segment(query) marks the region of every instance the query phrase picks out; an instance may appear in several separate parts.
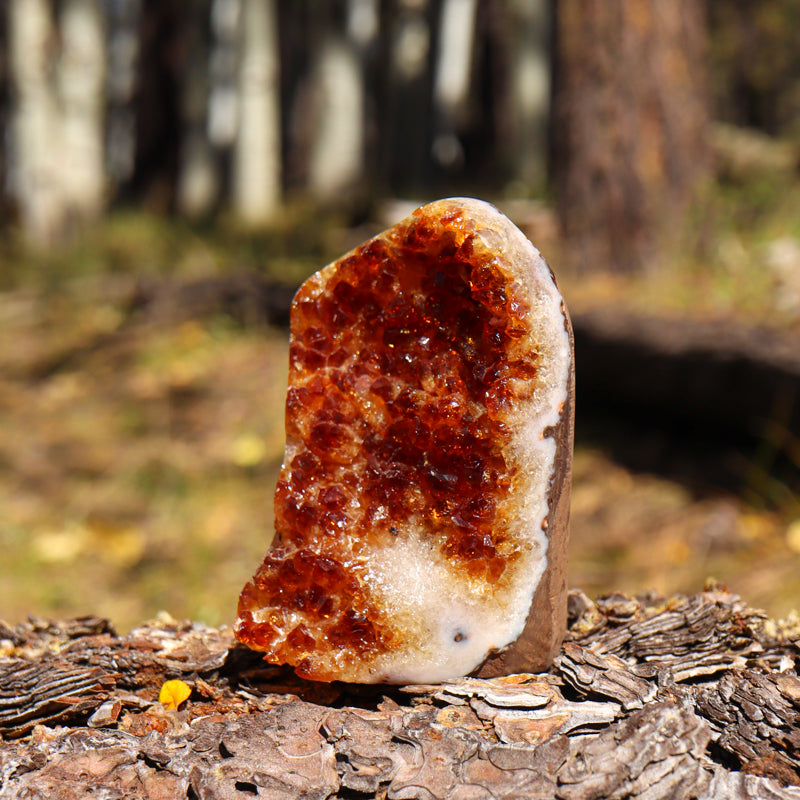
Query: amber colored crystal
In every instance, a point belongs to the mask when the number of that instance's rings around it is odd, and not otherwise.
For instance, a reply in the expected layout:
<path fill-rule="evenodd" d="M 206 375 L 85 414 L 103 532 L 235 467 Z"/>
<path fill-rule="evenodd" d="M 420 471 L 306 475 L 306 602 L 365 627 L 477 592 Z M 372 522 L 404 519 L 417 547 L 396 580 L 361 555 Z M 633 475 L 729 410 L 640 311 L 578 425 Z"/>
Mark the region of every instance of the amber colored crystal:
<path fill-rule="evenodd" d="M 518 544 L 508 538 L 500 509 L 516 478 L 504 455 L 510 442 L 509 413 L 537 391 L 538 353 L 528 334 L 529 297 L 503 264 L 502 256 L 476 241 L 475 223 L 457 207 L 423 208 L 405 222 L 365 244 L 306 282 L 296 295 L 291 312 L 290 373 L 286 404 L 287 452 L 275 494 L 275 540 L 255 578 L 242 590 L 236 632 L 238 639 L 262 651 L 270 662 L 294 665 L 299 675 L 322 680 L 355 679 L 381 655 L 409 644 L 371 584 L 369 558 L 415 532 L 465 581 L 499 587 L 518 554 Z"/>

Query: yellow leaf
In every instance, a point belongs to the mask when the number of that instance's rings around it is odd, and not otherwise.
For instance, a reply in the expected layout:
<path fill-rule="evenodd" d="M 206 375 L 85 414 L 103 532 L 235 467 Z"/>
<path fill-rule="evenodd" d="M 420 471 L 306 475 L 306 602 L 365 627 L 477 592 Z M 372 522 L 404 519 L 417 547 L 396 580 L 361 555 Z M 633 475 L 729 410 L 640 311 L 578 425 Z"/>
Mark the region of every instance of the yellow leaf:
<path fill-rule="evenodd" d="M 788 547 L 795 553 L 800 553 L 800 517 L 788 525 L 785 536 Z"/>
<path fill-rule="evenodd" d="M 68 523 L 62 530 L 43 531 L 35 534 L 31 542 L 36 558 L 43 563 L 52 564 L 68 564 L 77 561 L 87 550 L 89 536 L 86 527 L 78 523 Z"/>
<path fill-rule="evenodd" d="M 124 568 L 136 565 L 145 554 L 147 543 L 144 530 L 135 526 L 98 516 L 87 521 L 87 528 L 93 538 L 87 551 L 99 556 L 105 561 L 115 566 Z"/>
<path fill-rule="evenodd" d="M 168 710 L 175 710 L 191 695 L 191 689 L 189 685 L 182 680 L 174 679 L 165 682 L 162 686 L 159 695 L 159 701 Z"/>
<path fill-rule="evenodd" d="M 263 461 L 267 453 L 267 449 L 263 438 L 253 433 L 244 433 L 237 437 L 233 442 L 231 455 L 233 463 L 237 466 L 245 468 L 255 467 Z"/>

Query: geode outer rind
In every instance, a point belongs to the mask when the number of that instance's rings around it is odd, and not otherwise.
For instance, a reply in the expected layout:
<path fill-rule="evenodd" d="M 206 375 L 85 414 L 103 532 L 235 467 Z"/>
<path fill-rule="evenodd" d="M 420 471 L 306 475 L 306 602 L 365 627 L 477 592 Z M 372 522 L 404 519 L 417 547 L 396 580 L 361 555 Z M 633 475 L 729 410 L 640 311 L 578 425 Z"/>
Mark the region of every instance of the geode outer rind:
<path fill-rule="evenodd" d="M 558 647 L 564 627 L 566 556 L 574 388 L 571 327 L 549 267 L 522 233 L 492 206 L 475 199 L 453 198 L 432 203 L 312 276 L 300 289 L 292 305 L 285 457 L 275 496 L 276 535 L 261 567 L 241 593 L 236 636 L 273 663 L 291 664 L 305 678 L 357 682 L 435 682 L 474 672 L 484 675 L 545 668 Z"/>

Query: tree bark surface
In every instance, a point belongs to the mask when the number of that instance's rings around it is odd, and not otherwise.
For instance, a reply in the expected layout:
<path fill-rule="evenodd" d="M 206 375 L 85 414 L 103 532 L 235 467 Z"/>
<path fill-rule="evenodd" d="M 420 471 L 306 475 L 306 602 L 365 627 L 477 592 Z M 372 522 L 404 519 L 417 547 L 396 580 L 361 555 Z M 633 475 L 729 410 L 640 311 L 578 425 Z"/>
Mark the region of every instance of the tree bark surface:
<path fill-rule="evenodd" d="M 557 53 L 553 142 L 554 172 L 559 214 L 569 251 L 579 270 L 628 272 L 654 268 L 657 254 L 676 242 L 687 213 L 709 173 L 705 61 L 706 37 L 703 0 L 677 0 L 669 4 L 652 0 L 561 0 L 557 5 Z"/>
<path fill-rule="evenodd" d="M 800 682 L 795 669 L 800 650 L 800 624 L 775 622 L 719 587 L 710 586 L 700 594 L 667 598 L 610 596 L 593 601 L 577 590 L 570 595 L 570 624 L 563 649 L 549 673 L 490 679 L 466 678 L 436 686 L 366 687 L 304 682 L 235 643 L 230 631 L 161 618 L 118 637 L 105 619 L 85 618 L 55 623 L 33 620 L 13 627 L 0 625 L 0 798 L 86 796 L 144 798 L 344 798 L 563 798 L 800 798 Z M 156 700 L 163 681 L 176 678 L 190 684 L 192 696 L 176 710 L 167 710 Z"/>

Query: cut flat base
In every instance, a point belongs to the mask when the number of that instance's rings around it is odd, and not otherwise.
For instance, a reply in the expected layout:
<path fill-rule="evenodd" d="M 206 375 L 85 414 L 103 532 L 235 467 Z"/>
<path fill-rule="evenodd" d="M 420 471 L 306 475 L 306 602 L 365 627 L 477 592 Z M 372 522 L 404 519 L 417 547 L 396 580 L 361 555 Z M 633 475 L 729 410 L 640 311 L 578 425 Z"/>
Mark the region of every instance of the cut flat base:
<path fill-rule="evenodd" d="M 559 646 L 565 623 L 565 582 L 574 387 L 571 324 L 550 270 L 534 247 L 506 217 L 481 200 L 454 198 L 432 203 L 312 276 L 300 289 L 292 305 L 285 457 L 275 496 L 276 535 L 261 567 L 241 593 L 235 636 L 273 663 L 293 665 L 300 676 L 325 681 L 408 683 L 436 682 L 476 672 L 484 676 L 546 668 Z"/>

